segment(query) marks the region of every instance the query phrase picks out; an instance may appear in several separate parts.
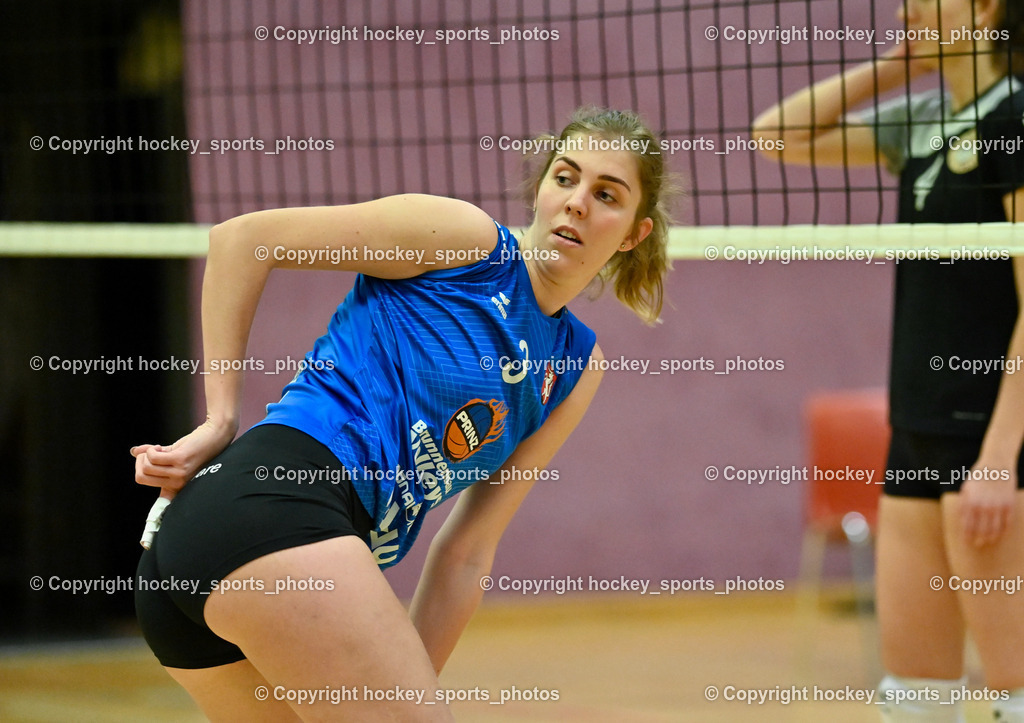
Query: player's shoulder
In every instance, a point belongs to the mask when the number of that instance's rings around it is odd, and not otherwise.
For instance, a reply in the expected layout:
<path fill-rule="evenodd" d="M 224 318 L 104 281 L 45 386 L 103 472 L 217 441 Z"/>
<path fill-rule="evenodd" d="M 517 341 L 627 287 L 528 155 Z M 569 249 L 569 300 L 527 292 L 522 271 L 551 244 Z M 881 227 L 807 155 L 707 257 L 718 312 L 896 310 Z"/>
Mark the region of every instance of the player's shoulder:
<path fill-rule="evenodd" d="M 984 121 L 991 122 L 1003 122 L 1010 120 L 1019 123 L 1024 122 L 1024 84 L 1015 78 L 1009 78 L 1002 81 L 990 91 L 995 94 L 989 103 L 990 109 L 984 115 Z"/>
<path fill-rule="evenodd" d="M 856 112 L 851 117 L 863 123 L 889 129 L 905 128 L 909 125 L 914 130 L 922 129 L 927 125 L 941 121 L 944 109 L 949 107 L 950 102 L 939 89 L 931 89 L 919 93 L 903 94 L 878 101 L 873 105 Z"/>
<path fill-rule="evenodd" d="M 919 92 L 895 96 L 880 102 L 877 107 L 881 111 L 898 111 L 916 120 L 933 116 L 937 118 L 941 116 L 944 109 L 950 107 L 951 100 L 950 96 L 937 87 Z"/>
<path fill-rule="evenodd" d="M 423 224 L 441 221 L 447 226 L 465 229 L 469 234 L 474 232 L 491 237 L 494 232 L 494 223 L 489 214 L 471 202 L 451 197 L 427 194 L 409 193 L 388 197 L 396 209 L 408 214 L 413 218 L 421 220 Z"/>
<path fill-rule="evenodd" d="M 951 108 L 952 98 L 940 89 L 936 88 L 912 94 L 903 99 L 907 109 L 907 115 L 917 123 L 941 119 L 946 109 Z"/>

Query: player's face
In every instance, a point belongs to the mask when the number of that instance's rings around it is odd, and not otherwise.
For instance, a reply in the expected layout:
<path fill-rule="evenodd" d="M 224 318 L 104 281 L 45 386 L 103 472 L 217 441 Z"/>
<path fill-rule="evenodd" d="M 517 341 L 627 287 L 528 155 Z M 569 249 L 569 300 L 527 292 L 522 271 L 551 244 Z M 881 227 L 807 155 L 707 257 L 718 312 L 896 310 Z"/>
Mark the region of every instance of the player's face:
<path fill-rule="evenodd" d="M 912 47 L 914 56 L 922 58 L 921 62 L 938 68 L 940 54 L 952 56 L 984 50 L 986 46 L 975 42 L 969 35 L 992 28 L 1000 8 L 999 0 L 903 0 L 897 13 L 898 19 L 906 24 L 908 30 L 930 31 L 935 40 L 914 42 Z"/>
<path fill-rule="evenodd" d="M 533 227 L 533 241 L 535 248 L 558 252 L 558 259 L 568 259 L 568 267 L 582 266 L 594 275 L 626 243 L 626 251 L 649 232 L 649 219 L 636 230 L 635 220 L 642 194 L 637 160 L 631 150 L 603 150 L 590 146 L 590 137 L 583 137 L 581 142 L 567 147 L 566 152 L 556 157 L 549 168 L 538 189 Z M 602 140 L 594 137 L 595 144 Z"/>

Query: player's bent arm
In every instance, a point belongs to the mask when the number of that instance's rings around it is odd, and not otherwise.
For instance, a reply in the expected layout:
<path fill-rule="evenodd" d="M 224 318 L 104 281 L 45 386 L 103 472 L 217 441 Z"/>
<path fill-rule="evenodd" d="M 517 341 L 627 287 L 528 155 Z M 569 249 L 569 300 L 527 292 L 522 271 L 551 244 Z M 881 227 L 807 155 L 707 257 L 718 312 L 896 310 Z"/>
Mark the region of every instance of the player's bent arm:
<path fill-rule="evenodd" d="M 277 268 L 353 271 L 387 279 L 408 278 L 432 269 L 462 266 L 485 258 L 495 247 L 498 232 L 493 222 L 484 211 L 467 202 L 450 198 L 420 194 L 403 194 L 351 205 L 275 209 L 248 213 L 225 222 L 236 239 L 240 261 L 260 256 L 265 264 Z"/>
<path fill-rule="evenodd" d="M 251 327 L 271 266 L 241 252 L 247 243 L 239 235 L 240 226 L 229 222 L 211 228 L 202 288 L 201 315 L 204 356 L 204 383 L 208 418 L 201 427 L 168 448 L 146 445 L 133 449 L 136 459 L 136 481 L 141 484 L 157 486 L 173 491 L 180 489 L 202 465 L 229 444 L 237 430 L 239 422 L 243 373 L 239 366 L 229 363 L 244 358 Z"/>
<path fill-rule="evenodd" d="M 823 167 L 843 167 L 866 166 L 876 164 L 880 158 L 873 131 L 866 126 L 858 125 L 859 119 L 852 115 L 842 126 L 818 133 L 805 139 L 789 139 L 776 142 L 776 148 L 785 143 L 783 151 L 761 151 L 762 155 L 785 163 Z M 754 138 L 763 137 L 754 131 Z"/>
<path fill-rule="evenodd" d="M 502 483 L 478 482 L 462 492 L 452 511 L 432 542 L 411 606 L 410 615 L 421 637 L 436 671 L 440 672 L 483 596 L 482 578 L 489 574 L 497 546 L 506 528 L 534 482 L 505 475 L 514 479 Z M 555 409 L 537 432 L 521 442 L 499 471 L 544 469 L 582 419 L 599 385 L 603 372 L 588 367 L 568 397 Z M 595 345 L 591 359 L 602 359 L 600 349 Z"/>
<path fill-rule="evenodd" d="M 231 363 L 244 359 L 252 322 L 270 271 L 275 267 L 347 270 L 388 278 L 410 277 L 431 269 L 465 265 L 486 257 L 496 244 L 497 229 L 486 213 L 468 203 L 448 198 L 407 194 L 346 206 L 280 209 L 255 212 L 234 218 L 211 228 L 202 295 L 202 323 L 205 381 L 208 419 L 199 429 L 167 448 L 150 445 L 136 446 L 136 482 L 175 491 L 185 484 L 203 464 L 229 444 L 238 428 L 244 371 Z"/>
<path fill-rule="evenodd" d="M 873 130 L 860 124 L 852 111 L 873 98 L 897 87 L 906 77 L 902 62 L 884 62 L 876 64 L 868 62 L 844 73 L 819 82 L 794 94 L 762 113 L 753 123 L 752 138 L 774 142 L 763 146 L 781 150 L 761 151 L 763 155 L 783 162 L 821 166 L 863 166 L 876 164 L 879 159 Z"/>

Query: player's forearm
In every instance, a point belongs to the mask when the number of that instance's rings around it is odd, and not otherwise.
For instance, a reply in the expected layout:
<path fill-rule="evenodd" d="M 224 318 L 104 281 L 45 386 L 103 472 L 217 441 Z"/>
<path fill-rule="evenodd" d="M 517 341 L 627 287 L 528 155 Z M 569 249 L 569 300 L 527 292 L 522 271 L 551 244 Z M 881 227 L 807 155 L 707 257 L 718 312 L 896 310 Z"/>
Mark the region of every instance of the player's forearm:
<path fill-rule="evenodd" d="M 1008 370 L 1013 368 L 1016 372 L 1004 372 L 992 416 L 982 444 L 981 458 L 1004 460 L 1003 464 L 1015 466 L 1024 440 L 1024 371 L 1011 365 L 1024 358 L 1024 313 L 1018 319 L 1006 357 Z"/>
<path fill-rule="evenodd" d="M 755 136 L 775 138 L 788 144 L 809 140 L 818 133 L 836 127 L 846 114 L 877 96 L 893 89 L 906 80 L 905 65 L 901 62 L 864 63 L 848 71 L 819 82 L 792 95 L 763 113 L 754 122 L 753 131 Z"/>
<path fill-rule="evenodd" d="M 247 223 L 240 219 L 233 219 L 212 229 L 203 283 L 201 307 L 206 399 L 208 416 L 214 423 L 237 427 L 240 414 L 242 381 L 244 373 L 241 361 L 245 358 L 248 339 L 257 306 L 271 268 L 268 262 L 257 259 L 255 252 L 256 245 L 246 230 Z"/>
<path fill-rule="evenodd" d="M 440 673 L 484 595 L 480 580 L 490 572 L 490 560 L 459 560 L 446 556 L 444 550 L 432 544 L 410 608 L 410 616 L 419 633 L 436 672 Z"/>

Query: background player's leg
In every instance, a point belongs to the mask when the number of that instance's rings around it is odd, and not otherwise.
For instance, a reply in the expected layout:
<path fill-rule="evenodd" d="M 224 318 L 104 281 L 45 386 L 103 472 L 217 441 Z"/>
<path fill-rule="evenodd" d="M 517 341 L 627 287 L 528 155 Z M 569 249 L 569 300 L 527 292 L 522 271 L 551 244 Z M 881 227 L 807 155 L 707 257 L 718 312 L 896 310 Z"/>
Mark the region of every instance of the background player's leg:
<path fill-rule="evenodd" d="M 225 579 L 247 584 L 249 589 L 212 592 L 203 612 L 210 628 L 218 635 L 238 645 L 259 672 L 270 682 L 272 693 L 275 685 L 291 691 L 341 691 L 349 697 L 341 702 L 323 699 L 292 708 L 305 720 L 452 720 L 446 705 L 434 703 L 439 684 L 426 651 L 406 611 L 380 571 L 364 541 L 350 535 L 276 552 L 245 564 Z M 288 590 L 273 595 L 277 581 L 313 581 L 316 589 Z M 382 692 L 393 698 L 399 693 L 405 700 L 367 700 L 369 693 Z"/>
<path fill-rule="evenodd" d="M 884 495 L 880 503 L 876 582 L 883 666 L 888 673 L 899 676 L 951 680 L 961 677 L 963 664 L 964 626 L 955 594 L 944 584 L 942 590 L 933 590 L 930 583 L 935 575 L 947 581 L 951 573 L 945 551 L 941 510 L 938 501 Z"/>
<path fill-rule="evenodd" d="M 938 500 L 883 495 L 880 505 L 877 572 L 876 576 L 878 615 L 881 635 L 883 667 L 888 674 L 879 686 L 880 715 L 885 723 L 963 723 L 963 704 L 948 705 L 954 691 L 962 685 L 964 626 L 955 595 L 944 584 L 941 590 L 933 589 L 932 578 L 948 579 L 950 573 L 943 542 L 942 513 Z"/>
<path fill-rule="evenodd" d="M 300 720 L 287 702 L 274 699 L 272 687 L 247 659 L 238 662 L 206 669 L 187 669 L 165 668 L 174 679 L 184 687 L 211 721 L 252 721 L 272 723 L 278 721 L 296 721 Z M 264 685 L 271 695 L 262 699 L 257 690 Z"/>
<path fill-rule="evenodd" d="M 987 687 L 994 689 L 1012 690 L 1024 687 L 1024 657 L 1021 653 L 1021 642 L 1024 638 L 1024 591 L 1016 588 L 1024 574 L 1020 563 L 1024 548 L 1024 491 L 1018 491 L 1015 507 L 1007 529 L 996 544 L 978 548 L 965 542 L 960 518 L 959 495 L 951 493 L 942 497 L 946 545 L 953 574 L 964 581 L 991 582 L 1003 588 L 980 589 L 976 594 L 960 591 L 959 599 L 973 639 L 976 644 L 984 667 Z"/>

